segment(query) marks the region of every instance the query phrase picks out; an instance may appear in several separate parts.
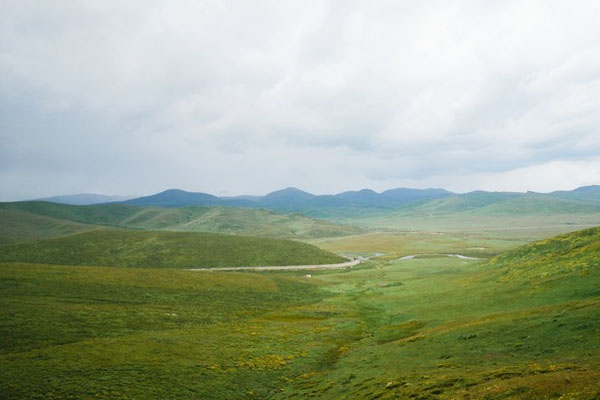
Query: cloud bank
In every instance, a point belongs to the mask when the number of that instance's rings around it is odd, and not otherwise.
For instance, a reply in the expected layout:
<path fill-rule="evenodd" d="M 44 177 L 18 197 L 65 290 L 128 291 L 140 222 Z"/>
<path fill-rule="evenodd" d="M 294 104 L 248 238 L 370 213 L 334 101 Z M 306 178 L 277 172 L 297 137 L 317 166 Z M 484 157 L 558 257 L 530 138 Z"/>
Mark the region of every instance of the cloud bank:
<path fill-rule="evenodd" d="M 491 4 L 473 1 L 311 1 L 56 1 L 0 0 L 0 200 L 11 200 L 81 192 L 145 194 L 173 187 L 219 194 L 260 194 L 291 185 L 320 194 L 368 187 L 379 190 L 395 187 L 442 187 L 461 192 L 475 189 L 547 191 L 600 183 L 600 31 L 598 2 L 510 1 Z"/>

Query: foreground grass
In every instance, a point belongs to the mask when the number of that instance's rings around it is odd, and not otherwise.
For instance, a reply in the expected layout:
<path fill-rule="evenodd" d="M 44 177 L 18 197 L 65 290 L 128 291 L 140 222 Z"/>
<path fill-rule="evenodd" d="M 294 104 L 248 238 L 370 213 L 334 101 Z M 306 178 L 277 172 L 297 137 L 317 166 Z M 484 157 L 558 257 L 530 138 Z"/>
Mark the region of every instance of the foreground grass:
<path fill-rule="evenodd" d="M 135 267 L 159 267 L 176 268 L 253 266 L 276 265 L 325 264 L 347 261 L 345 259 L 308 244 L 287 240 L 205 233 L 187 232 L 110 230 L 106 229 L 39 241 L 0 246 L 0 261 L 72 265 Z"/>
<path fill-rule="evenodd" d="M 600 397 L 600 254 L 600 231 L 596 228 L 512 250 L 488 262 L 426 256 L 418 259 L 377 261 L 346 271 L 313 272 L 310 279 L 299 273 L 203 273 L 168 269 L 129 269 L 6 264 L 0 265 L 2 354 L 0 358 L 0 391 L 10 398 L 189 398 L 232 399 L 255 398 L 292 399 L 308 398 L 347 399 L 562 398 L 588 399 Z M 552 252 L 558 254 L 553 263 L 547 263 Z"/>
<path fill-rule="evenodd" d="M 297 279 L 233 273 L 204 273 L 174 270 L 45 266 L 26 264 L 2 264 L 0 268 L 1 299 L 0 348 L 0 392 L 3 398 L 149 398 L 231 398 L 247 392 L 261 382 L 257 390 L 264 393 L 276 379 L 277 371 L 292 358 L 302 356 L 302 348 L 289 349 L 273 340 L 278 334 L 274 328 L 267 336 L 253 328 L 251 320 L 272 311 L 301 306 L 320 300 L 323 296 L 318 289 Z M 224 368 L 230 369 L 224 377 L 219 371 Z"/>

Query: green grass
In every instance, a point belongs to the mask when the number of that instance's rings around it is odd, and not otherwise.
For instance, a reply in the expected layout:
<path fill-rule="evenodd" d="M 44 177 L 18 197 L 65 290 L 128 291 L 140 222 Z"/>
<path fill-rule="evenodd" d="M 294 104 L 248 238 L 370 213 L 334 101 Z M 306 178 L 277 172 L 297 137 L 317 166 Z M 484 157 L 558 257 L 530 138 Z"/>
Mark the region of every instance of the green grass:
<path fill-rule="evenodd" d="M 176 270 L 45 266 L 26 264 L 1 264 L 0 283 L 2 290 L 0 313 L 0 397 L 15 399 L 124 398 L 241 398 L 254 387 L 259 393 L 269 389 L 269 385 L 277 382 L 281 367 L 292 359 L 305 357 L 295 342 L 289 350 L 284 342 L 277 346 L 272 333 L 258 335 L 252 319 L 290 307 L 301 307 L 324 297 L 317 288 L 294 278 L 231 273 L 207 273 Z M 296 341 L 310 337 L 296 337 Z"/>
<path fill-rule="evenodd" d="M 340 236 L 364 233 L 366 229 L 306 217 L 299 214 L 282 214 L 263 209 L 251 209 L 228 207 L 191 207 L 171 208 L 147 207 L 117 204 L 77 206 L 45 202 L 30 201 L 26 202 L 0 203 L 0 222 L 3 227 L 0 237 L 0 244 L 55 237 L 70 233 L 93 229 L 103 226 L 147 230 L 164 230 L 224 233 L 281 238 L 307 238 Z"/>
<path fill-rule="evenodd" d="M 490 260 L 490 266 L 497 268 L 502 268 L 506 270 L 506 279 L 517 279 L 523 282 L 525 279 L 534 280 L 553 277 L 559 279 L 562 275 L 579 274 L 587 274 L 598 267 L 600 260 L 600 228 L 593 228 L 585 230 L 566 234 L 530 244 L 502 254 Z"/>
<path fill-rule="evenodd" d="M 145 213 L 127 219 L 121 222 L 122 226 L 144 229 L 161 229 L 177 231 L 188 231 L 226 233 L 282 238 L 307 238 L 341 236 L 362 233 L 366 230 L 354 226 L 338 224 L 306 217 L 297 213 L 283 214 L 264 209 L 250 209 L 227 207 L 187 207 L 176 209 L 161 209 L 153 208 L 147 209 Z"/>
<path fill-rule="evenodd" d="M 487 258 L 497 255 L 501 252 L 529 242 L 525 239 L 497 237 L 490 235 L 473 235 L 462 233 L 447 233 L 443 234 L 427 232 L 383 232 L 374 234 L 337 238 L 331 238 L 320 240 L 312 240 L 311 242 L 326 250 L 337 253 L 361 253 L 365 254 L 382 253 L 377 259 L 391 260 L 405 256 L 415 255 L 419 256 L 440 256 L 450 254 L 459 254 L 472 257 Z"/>
<path fill-rule="evenodd" d="M 100 205 L 78 206 L 39 201 L 24 201 L 22 202 L 16 202 L 0 203 L 0 208 L 4 210 L 13 210 L 30 213 L 31 214 L 45 216 L 86 224 L 97 225 L 118 225 L 120 221 L 142 211 L 143 208 L 125 205 Z"/>
<path fill-rule="evenodd" d="M 337 295 L 327 299 L 327 303 L 345 308 L 352 307 L 356 310 L 355 323 L 361 329 L 353 339 L 339 345 L 340 355 L 332 366 L 318 370 L 308 381 L 298 381 L 277 398 L 307 397 L 312 395 L 318 398 L 510 398 L 594 398 L 600 394 L 600 354 L 596 351 L 600 346 L 600 274 L 599 229 L 592 229 L 529 245 L 507 253 L 485 263 L 444 258 L 425 258 L 386 261 L 371 269 L 321 275 L 321 279 L 329 283 L 326 288 Z M 552 252 L 557 252 L 557 259 L 550 259 Z"/>
<path fill-rule="evenodd" d="M 600 204 L 597 202 L 589 202 L 581 200 L 567 199 L 562 199 L 546 196 L 548 195 L 526 195 L 526 196 L 510 199 L 492 204 L 478 209 L 474 213 L 480 215 L 525 215 L 529 216 L 534 215 L 574 214 L 576 215 L 587 214 L 596 214 L 600 213 Z"/>
<path fill-rule="evenodd" d="M 507 239 L 466 234 L 389 233 L 317 242 L 326 249 L 362 252 L 386 252 L 388 257 L 345 271 L 313 271 L 311 279 L 299 272 L 238 273 L 196 272 L 175 269 L 56 266 L 15 263 L 0 264 L 0 391 L 6 398 L 27 399 L 101 398 L 254 399 L 399 399 L 549 399 L 553 398 L 590 399 L 600 397 L 600 229 L 594 228 L 517 247 L 532 238 Z M 482 246 L 489 261 L 460 260 L 437 255 Z M 396 258 L 404 254 L 424 253 L 423 257 L 407 260 Z"/>
<path fill-rule="evenodd" d="M 326 264 L 346 261 L 345 259 L 311 245 L 290 240 L 189 232 L 143 231 L 109 230 L 106 229 L 72 235 L 54 239 L 0 246 L 0 262 L 21 262 L 62 265 L 183 268 L 314 264 Z"/>
<path fill-rule="evenodd" d="M 8 210 L 0 208 L 0 244 L 4 244 L 38 240 L 53 237 L 62 236 L 94 229 L 94 227 L 84 224 L 48 216 L 33 214 L 17 210 Z"/>
<path fill-rule="evenodd" d="M 472 214 L 481 216 L 492 215 L 503 215 L 507 216 L 514 215 L 524 216 L 539 215 L 568 214 L 600 214 L 600 204 L 597 200 L 556 197 L 552 195 L 532 193 L 490 192 L 477 191 L 464 194 L 451 196 L 440 199 L 422 202 L 416 202 L 397 209 L 394 213 L 408 216 L 413 215 L 427 216 L 434 215 L 444 215 L 460 213 Z"/>

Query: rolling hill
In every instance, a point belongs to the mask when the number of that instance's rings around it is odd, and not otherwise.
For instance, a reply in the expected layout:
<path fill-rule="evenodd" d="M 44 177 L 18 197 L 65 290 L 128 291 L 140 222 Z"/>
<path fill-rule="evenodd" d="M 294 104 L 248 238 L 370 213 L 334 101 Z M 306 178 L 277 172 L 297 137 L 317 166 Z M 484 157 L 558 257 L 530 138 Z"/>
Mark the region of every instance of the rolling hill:
<path fill-rule="evenodd" d="M 598 202 L 600 202 L 600 185 L 592 185 L 580 187 L 570 191 L 557 191 L 550 193 L 551 196 L 571 199 Z"/>
<path fill-rule="evenodd" d="M 148 207 L 120 204 L 113 204 L 82 206 L 76 206 L 45 202 L 15 202 L 13 203 L 0 203 L 0 222 L 3 227 L 0 234 L 0 243 L 10 243 L 54 237 L 98 228 L 98 226 L 117 227 L 135 229 L 210 232 L 286 238 L 308 238 L 351 235 L 365 232 L 361 228 L 313 219 L 297 214 L 280 214 L 269 210 L 228 207 L 186 207 L 174 208 Z"/>
<path fill-rule="evenodd" d="M 342 262 L 347 260 L 308 244 L 289 240 L 191 232 L 141 231 L 113 230 L 106 229 L 39 241 L 0 246 L 0 262 L 18 262 L 42 264 L 92 266 L 178 268 L 289 265 L 322 264 Z"/>
<path fill-rule="evenodd" d="M 478 191 L 459 195 L 450 196 L 445 198 L 424 203 L 414 204 L 399 209 L 397 213 L 407 215 L 438 215 L 462 213 L 482 216 L 487 215 L 522 215 L 543 214 L 600 213 L 600 202 L 588 201 L 566 197 L 557 197 L 549 194 L 527 193 L 495 192 L 486 192 Z"/>
<path fill-rule="evenodd" d="M 528 193 L 524 195 L 496 202 L 472 211 L 472 214 L 487 215 L 543 215 L 566 214 L 589 214 L 600 213 L 600 203 L 580 200 L 576 199 L 560 198 L 553 197 L 548 195 Z"/>
<path fill-rule="evenodd" d="M 46 238 L 62 236 L 94 229 L 94 227 L 86 224 L 54 217 L 50 215 L 40 215 L 16 209 L 6 209 L 0 208 L 0 244 L 24 242 L 25 241 L 38 240 Z"/>

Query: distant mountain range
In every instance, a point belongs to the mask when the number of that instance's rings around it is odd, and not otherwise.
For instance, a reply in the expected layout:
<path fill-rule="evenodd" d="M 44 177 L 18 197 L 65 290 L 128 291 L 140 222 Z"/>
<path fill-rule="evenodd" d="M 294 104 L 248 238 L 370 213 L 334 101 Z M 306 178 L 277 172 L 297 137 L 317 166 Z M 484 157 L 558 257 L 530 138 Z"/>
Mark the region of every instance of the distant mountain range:
<path fill-rule="evenodd" d="M 291 187 L 276 191 L 263 196 L 246 196 L 220 197 L 209 194 L 172 189 L 151 195 L 127 200 L 102 199 L 101 195 L 86 195 L 60 196 L 44 200 L 69 204 L 84 204 L 113 203 L 142 206 L 173 207 L 196 206 L 224 206 L 254 208 L 264 208 L 286 213 L 296 212 L 313 217 L 328 218 L 339 218 L 366 215 L 399 209 L 430 213 L 459 212 L 485 208 L 497 213 L 508 212 L 523 207 L 531 212 L 538 212 L 546 209 L 559 212 L 563 209 L 570 213 L 579 209 L 587 211 L 596 211 L 600 205 L 600 185 L 582 187 L 569 191 L 557 191 L 549 193 L 492 192 L 480 191 L 458 194 L 442 189 L 421 189 L 399 188 L 378 193 L 369 189 L 351 191 L 330 195 L 316 195 Z"/>
<path fill-rule="evenodd" d="M 366 189 L 358 191 L 349 191 L 333 195 L 315 195 L 295 188 L 291 187 L 273 192 L 261 197 L 246 196 L 230 197 L 219 197 L 204 193 L 196 193 L 175 189 L 168 190 L 160 193 L 120 202 L 121 204 L 168 207 L 197 206 L 228 206 L 271 209 L 280 212 L 296 212 L 315 217 L 342 217 L 394 209 L 418 201 L 439 199 L 452 195 L 452 193 L 443 189 L 394 189 L 379 193 Z"/>

